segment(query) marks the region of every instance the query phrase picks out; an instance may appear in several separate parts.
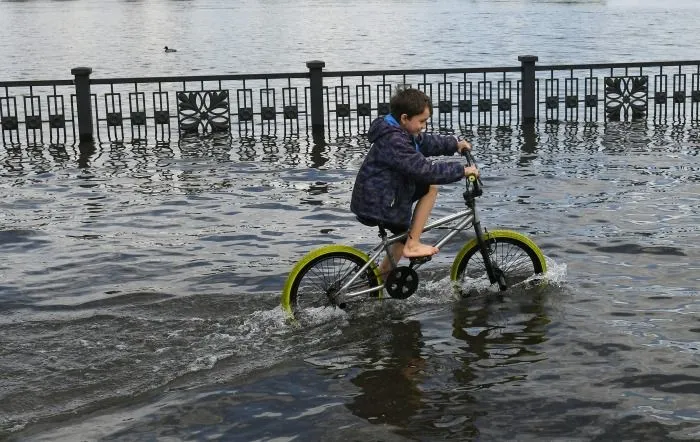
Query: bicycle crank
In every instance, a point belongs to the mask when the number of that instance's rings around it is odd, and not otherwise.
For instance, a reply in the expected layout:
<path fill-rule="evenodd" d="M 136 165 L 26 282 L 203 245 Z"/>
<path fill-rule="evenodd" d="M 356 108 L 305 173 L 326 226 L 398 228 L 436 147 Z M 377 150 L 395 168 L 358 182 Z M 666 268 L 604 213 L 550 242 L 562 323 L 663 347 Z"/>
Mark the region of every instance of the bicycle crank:
<path fill-rule="evenodd" d="M 401 266 L 392 270 L 387 276 L 384 288 L 392 298 L 399 299 L 405 299 L 411 296 L 417 290 L 419 279 L 416 271 L 409 267 Z"/>

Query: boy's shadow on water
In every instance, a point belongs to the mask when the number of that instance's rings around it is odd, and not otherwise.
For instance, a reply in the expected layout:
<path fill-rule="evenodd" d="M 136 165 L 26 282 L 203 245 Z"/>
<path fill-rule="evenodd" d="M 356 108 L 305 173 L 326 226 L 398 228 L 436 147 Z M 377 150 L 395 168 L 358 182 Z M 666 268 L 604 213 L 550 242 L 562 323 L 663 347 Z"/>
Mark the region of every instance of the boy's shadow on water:
<path fill-rule="evenodd" d="M 531 357 L 535 352 L 527 347 L 544 342 L 546 326 L 549 322 L 545 309 L 544 290 L 534 288 L 515 293 L 506 300 L 500 300 L 492 294 L 477 294 L 457 302 L 453 307 L 452 337 L 460 342 L 443 343 L 451 348 L 445 352 L 426 344 L 420 320 L 394 321 L 388 325 L 388 338 L 379 342 L 374 341 L 361 356 L 373 362 L 372 367 L 365 369 L 351 380 L 362 392 L 345 405 L 353 414 L 375 424 L 388 424 L 394 426 L 395 433 L 415 436 L 438 437 L 458 431 L 465 440 L 480 436 L 475 420 L 488 414 L 488 408 L 470 392 L 488 387 L 489 380 L 482 376 L 483 367 L 474 371 L 474 363 L 497 356 L 501 366 L 524 356 Z M 462 421 L 452 425 L 444 422 L 450 415 Z"/>

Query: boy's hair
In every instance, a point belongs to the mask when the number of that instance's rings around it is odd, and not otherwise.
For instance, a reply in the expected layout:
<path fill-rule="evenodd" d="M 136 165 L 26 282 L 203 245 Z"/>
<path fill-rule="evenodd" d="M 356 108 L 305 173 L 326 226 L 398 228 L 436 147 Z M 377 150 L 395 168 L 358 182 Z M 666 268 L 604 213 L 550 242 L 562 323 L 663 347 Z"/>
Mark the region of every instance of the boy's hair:
<path fill-rule="evenodd" d="M 408 88 L 399 89 L 391 99 L 390 104 L 390 112 L 395 119 L 399 121 L 402 114 L 406 114 L 410 118 L 416 115 L 423 113 L 426 107 L 428 107 L 432 116 L 432 103 L 430 97 L 418 89 Z"/>

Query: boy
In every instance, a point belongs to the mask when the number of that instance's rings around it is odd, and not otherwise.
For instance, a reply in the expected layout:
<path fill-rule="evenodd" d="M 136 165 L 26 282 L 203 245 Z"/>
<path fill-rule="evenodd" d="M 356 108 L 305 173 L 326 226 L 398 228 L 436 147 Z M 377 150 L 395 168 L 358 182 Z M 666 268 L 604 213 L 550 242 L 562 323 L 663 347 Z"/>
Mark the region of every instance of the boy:
<path fill-rule="evenodd" d="M 432 113 L 432 105 L 429 96 L 416 89 L 405 89 L 398 92 L 390 101 L 390 114 L 373 120 L 367 136 L 372 145 L 357 175 L 351 198 L 351 210 L 363 224 L 372 225 L 382 224 L 394 234 L 409 231 L 405 244 L 398 242 L 392 245 L 390 252 L 395 262 L 399 262 L 402 256 L 409 258 L 431 256 L 438 252 L 437 248 L 420 242 L 420 237 L 437 197 L 437 184 L 455 182 L 469 175 L 478 175 L 478 170 L 473 166 L 467 167 L 457 162 L 444 162 L 432 163 L 426 156 L 449 155 L 471 149 L 471 145 L 464 140 L 460 141 L 451 136 L 442 136 L 422 133 Z M 387 256 L 378 268 L 383 276 L 391 269 L 391 262 Z M 411 206 L 417 201 L 416 207 L 411 218 Z"/>

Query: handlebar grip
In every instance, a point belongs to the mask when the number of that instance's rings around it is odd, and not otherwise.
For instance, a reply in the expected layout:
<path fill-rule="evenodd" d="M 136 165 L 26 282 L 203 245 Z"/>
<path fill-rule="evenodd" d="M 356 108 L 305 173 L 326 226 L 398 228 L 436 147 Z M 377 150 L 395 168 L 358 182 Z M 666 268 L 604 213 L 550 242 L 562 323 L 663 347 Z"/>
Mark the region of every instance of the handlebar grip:
<path fill-rule="evenodd" d="M 462 154 L 466 160 L 468 166 L 475 165 L 475 162 L 473 157 L 470 151 L 465 149 L 466 150 L 462 151 Z"/>
<path fill-rule="evenodd" d="M 483 192 L 482 188 L 483 184 L 482 183 L 481 178 L 474 175 L 469 175 L 467 178 L 469 184 L 467 184 L 472 186 L 474 196 L 481 196 Z M 467 162 L 467 166 L 473 166 L 478 168 L 473 156 L 469 150 L 465 150 L 461 153 L 465 158 Z"/>

